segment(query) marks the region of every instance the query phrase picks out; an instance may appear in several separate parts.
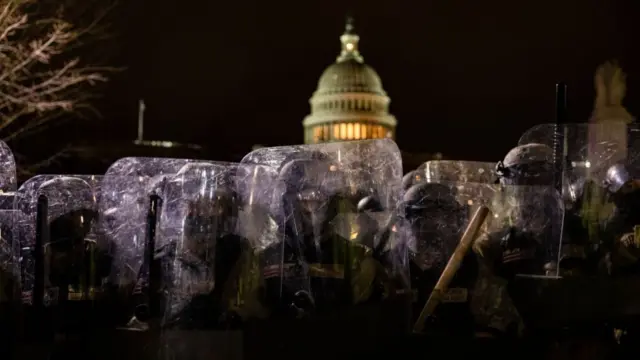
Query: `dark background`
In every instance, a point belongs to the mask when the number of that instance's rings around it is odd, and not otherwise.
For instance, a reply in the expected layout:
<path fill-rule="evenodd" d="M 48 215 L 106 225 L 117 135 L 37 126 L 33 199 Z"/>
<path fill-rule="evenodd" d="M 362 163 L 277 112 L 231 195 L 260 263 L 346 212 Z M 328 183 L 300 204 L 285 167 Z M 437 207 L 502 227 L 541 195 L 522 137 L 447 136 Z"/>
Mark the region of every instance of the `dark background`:
<path fill-rule="evenodd" d="M 631 0 L 550 0 L 528 1 L 487 0 L 379 1 L 276 1 L 130 0 L 119 11 L 115 28 L 119 31 L 117 60 L 129 68 L 113 78 L 100 105 L 104 120 L 64 129 L 64 141 L 103 139 L 118 141 L 135 139 L 138 99 L 144 98 L 147 106 L 144 138 L 199 143 L 212 149 L 216 160 L 233 160 L 249 151 L 253 144 L 276 145 L 303 142 L 302 119 L 310 112 L 308 101 L 322 72 L 338 55 L 346 15 L 352 15 L 361 40 L 360 49 L 367 63 L 376 68 L 391 99 L 391 112 L 398 118 L 397 141 L 402 150 L 417 152 L 441 152 L 448 158 L 474 160 L 498 160 L 513 146 L 522 131 L 536 124 L 554 121 L 554 83 L 560 79 L 569 85 L 570 121 L 587 122 L 594 102 L 593 75 L 599 63 L 616 58 L 628 75 L 628 91 L 625 104 L 632 114 L 640 116 L 640 57 L 636 50 L 639 33 L 634 23 L 640 14 Z"/>

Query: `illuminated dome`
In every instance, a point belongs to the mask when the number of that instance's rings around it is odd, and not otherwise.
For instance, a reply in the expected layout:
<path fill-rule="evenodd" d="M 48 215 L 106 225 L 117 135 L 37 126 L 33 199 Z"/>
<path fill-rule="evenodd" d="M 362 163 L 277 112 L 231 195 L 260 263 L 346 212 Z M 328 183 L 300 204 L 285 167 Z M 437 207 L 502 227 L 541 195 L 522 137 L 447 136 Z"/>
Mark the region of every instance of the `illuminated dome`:
<path fill-rule="evenodd" d="M 366 64 L 358 49 L 359 37 L 354 31 L 353 24 L 349 19 L 344 33 L 340 38 L 342 45 L 342 50 L 335 63 L 329 66 L 320 77 L 317 89 L 310 100 L 311 108 L 311 114 L 302 122 L 305 129 L 305 143 L 317 143 L 337 141 L 382 138 L 394 138 L 397 121 L 388 111 L 390 100 L 383 88 L 380 78 L 374 69 Z"/>
<path fill-rule="evenodd" d="M 360 93 L 369 93 L 387 96 L 383 89 L 381 81 L 374 69 L 367 65 L 354 59 L 351 59 L 333 64 L 326 69 L 319 80 L 318 89 L 313 96 L 355 92 Z"/>

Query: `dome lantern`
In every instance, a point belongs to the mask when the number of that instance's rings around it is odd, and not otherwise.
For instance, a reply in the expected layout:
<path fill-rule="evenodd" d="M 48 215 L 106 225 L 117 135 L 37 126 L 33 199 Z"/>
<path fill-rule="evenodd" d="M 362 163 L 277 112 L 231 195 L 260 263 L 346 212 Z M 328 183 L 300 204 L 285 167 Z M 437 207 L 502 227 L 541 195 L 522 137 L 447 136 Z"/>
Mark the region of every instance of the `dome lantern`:
<path fill-rule="evenodd" d="M 363 57 L 360 54 L 358 49 L 359 37 L 354 31 L 353 18 L 348 18 L 346 23 L 345 30 L 343 34 L 340 38 L 342 45 L 342 49 L 341 53 L 337 58 L 337 63 L 343 62 L 349 60 L 354 60 L 362 64 L 364 61 Z"/>

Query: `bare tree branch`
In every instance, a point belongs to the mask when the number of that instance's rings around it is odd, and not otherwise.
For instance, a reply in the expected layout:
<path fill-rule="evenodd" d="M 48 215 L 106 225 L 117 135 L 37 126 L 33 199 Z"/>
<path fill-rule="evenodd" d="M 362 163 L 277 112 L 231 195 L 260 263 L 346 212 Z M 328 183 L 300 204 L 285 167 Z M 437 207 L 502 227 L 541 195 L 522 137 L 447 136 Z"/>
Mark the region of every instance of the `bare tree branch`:
<path fill-rule="evenodd" d="M 73 114 L 81 118 L 84 113 L 97 114 L 90 102 L 98 95 L 91 87 L 108 81 L 109 76 L 118 69 L 110 67 L 97 66 L 78 57 L 78 48 L 109 36 L 109 22 L 104 20 L 117 4 L 117 0 L 77 0 L 0 0 L 0 140 L 13 141 L 46 129 L 57 122 L 66 114 Z M 48 165 L 70 152 L 66 149 L 36 164 L 27 167 L 23 170 L 28 172 L 37 167 Z"/>

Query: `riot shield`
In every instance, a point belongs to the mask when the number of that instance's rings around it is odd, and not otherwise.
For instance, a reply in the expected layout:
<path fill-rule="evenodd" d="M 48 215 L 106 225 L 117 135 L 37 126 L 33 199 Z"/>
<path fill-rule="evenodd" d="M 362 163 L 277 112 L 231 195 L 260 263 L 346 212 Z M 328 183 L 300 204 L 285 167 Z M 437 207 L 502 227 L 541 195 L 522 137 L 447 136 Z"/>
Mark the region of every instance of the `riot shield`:
<path fill-rule="evenodd" d="M 85 176 L 40 175 L 30 179 L 19 188 L 16 200 L 16 210 L 22 213 L 17 227 L 21 244 L 22 287 L 23 301 L 37 309 L 50 308 L 54 317 L 54 331 L 67 332 L 81 332 L 99 327 L 98 318 L 100 312 L 92 310 L 97 302 L 104 298 L 103 286 L 110 271 L 109 245 L 98 225 L 99 219 L 100 177 Z"/>
<path fill-rule="evenodd" d="M 563 235 L 565 246 L 561 256 L 565 273 L 574 272 L 581 268 L 580 272 L 597 273 L 602 265 L 600 260 L 607 251 L 602 248 L 612 241 L 606 239 L 609 225 L 617 207 L 614 203 L 615 194 L 626 191 L 640 175 L 640 145 L 637 128 L 633 125 L 614 122 L 608 123 L 570 124 L 559 125 L 551 124 L 539 125 L 525 132 L 518 143 L 522 145 L 530 143 L 539 143 L 555 147 L 556 159 L 555 175 L 558 179 L 555 186 L 562 185 L 560 189 L 567 211 L 565 218 Z"/>
<path fill-rule="evenodd" d="M 396 235 L 397 214 L 396 209 L 401 192 L 402 171 L 399 151 L 391 140 L 379 140 L 259 149 L 247 155 L 242 162 L 269 166 L 278 170 L 278 179 L 273 191 L 272 211 L 279 228 L 278 242 L 263 251 L 263 275 L 268 295 L 277 312 L 289 318 L 308 318 L 309 322 L 299 322 L 292 326 L 298 329 L 304 324 L 316 324 L 313 329 L 297 330 L 302 332 L 327 332 L 329 327 L 337 338 L 379 335 L 384 329 L 397 333 L 407 330 L 400 324 L 408 307 L 406 295 L 407 267 L 405 250 Z"/>
<path fill-rule="evenodd" d="M 243 158 L 242 163 L 265 165 L 279 170 L 282 165 L 290 160 L 307 156 L 323 158 L 327 158 L 338 163 L 349 164 L 349 166 L 362 172 L 368 171 L 365 167 L 372 168 L 377 180 L 384 179 L 392 179 L 388 184 L 382 180 L 372 186 L 379 192 L 378 196 L 385 206 L 394 206 L 399 201 L 401 181 L 396 184 L 395 178 L 402 178 L 402 162 L 400 152 L 394 141 L 388 139 L 372 140 L 328 143 L 326 144 L 304 145 L 261 148 L 251 152 Z M 375 182 L 371 179 L 370 183 Z"/>
<path fill-rule="evenodd" d="M 102 187 L 104 189 L 101 207 L 107 216 L 104 223 L 104 227 L 108 237 L 112 240 L 115 246 L 113 281 L 125 287 L 135 283 L 141 266 L 144 252 L 147 219 L 150 203 L 149 196 L 157 191 L 166 181 L 166 177 L 177 173 L 187 164 L 196 160 L 183 159 L 131 157 L 118 160 L 111 165 L 104 176 Z"/>
<path fill-rule="evenodd" d="M 187 159 L 153 158 L 123 158 L 111 165 L 102 182 L 103 195 L 100 204 L 103 215 L 102 227 L 112 246 L 113 263 L 109 283 L 113 285 L 119 310 L 117 320 L 127 330 L 147 330 L 149 326 L 148 322 L 151 317 L 158 321 L 162 311 L 158 302 L 161 283 L 161 272 L 157 261 L 156 232 L 161 206 L 161 200 L 159 195 L 169 176 L 176 174 L 186 165 L 195 161 Z"/>
<path fill-rule="evenodd" d="M 163 350 L 169 356 L 180 358 L 211 358 L 223 353 L 227 359 L 241 352 L 240 333 L 234 339 L 229 332 L 224 337 L 225 341 L 221 341 L 218 330 L 230 330 L 241 325 L 241 320 L 235 311 L 238 307 L 238 286 L 241 282 L 243 261 L 251 247 L 247 240 L 238 231 L 238 220 L 241 204 L 236 189 L 237 164 L 198 163 L 194 162 L 187 164 L 174 175 L 168 176 L 165 183 L 158 192 L 162 205 L 157 227 L 156 258 L 162 270 L 163 318 L 161 323 L 163 336 Z"/>
<path fill-rule="evenodd" d="M 617 163 L 625 163 L 638 164 L 638 152 L 633 150 L 640 145 L 638 141 L 640 133 L 635 125 L 628 124 L 621 122 L 608 122 L 606 123 L 578 123 L 558 125 L 554 124 L 540 124 L 526 131 L 519 140 L 518 145 L 537 143 L 543 144 L 553 148 L 557 153 L 557 160 L 565 162 L 563 167 L 565 182 L 572 183 L 579 179 L 587 178 L 596 181 L 604 181 L 604 172 L 609 167 Z"/>
<path fill-rule="evenodd" d="M 422 176 L 426 182 L 439 182 L 443 181 L 458 182 L 484 183 L 491 184 L 495 182 L 497 177 L 495 170 L 497 163 L 486 162 L 466 161 L 438 160 L 434 160 L 423 163 L 416 171 Z"/>
<path fill-rule="evenodd" d="M 239 206 L 237 230 L 239 236 L 247 241 L 248 248 L 242 252 L 242 257 L 234 270 L 235 274 L 232 278 L 236 283 L 230 282 L 228 289 L 229 294 L 238 294 L 232 305 L 233 311 L 243 322 L 252 319 L 266 319 L 271 312 L 268 304 L 260 299 L 264 286 L 261 274 L 261 259 L 260 254 L 264 254 L 266 250 L 277 246 L 281 239 L 277 220 L 273 215 L 278 211 L 273 206 L 274 191 L 277 179 L 277 173 L 275 169 L 262 165 L 242 164 L 237 167 L 235 178 L 235 189 L 239 202 Z M 276 265 L 276 262 L 268 265 Z"/>
<path fill-rule="evenodd" d="M 620 122 L 557 125 L 543 124 L 528 130 L 520 140 L 520 144 L 536 143 L 556 144 L 563 155 L 559 158 L 562 163 L 563 196 L 566 206 L 560 267 L 563 278 L 546 286 L 541 301 L 548 308 L 539 314 L 548 312 L 550 307 L 556 315 L 553 319 L 538 317 L 545 327 L 576 325 L 580 326 L 606 323 L 624 329 L 635 328 L 634 322 L 640 312 L 640 300 L 630 289 L 637 288 L 639 280 L 638 262 L 639 257 L 636 228 L 640 221 L 636 208 L 640 202 L 638 188 L 640 175 L 639 156 L 640 151 L 639 132 L 636 124 L 627 124 Z"/>
<path fill-rule="evenodd" d="M 202 161 L 187 159 L 163 158 L 139 157 L 127 157 L 115 161 L 107 170 L 104 177 L 113 177 L 117 176 L 124 177 L 151 177 L 159 175 L 167 174 L 169 175 L 177 173 L 184 165 L 190 162 L 200 162 Z"/>
<path fill-rule="evenodd" d="M 20 266 L 19 262 L 20 254 L 20 245 L 16 234 L 14 230 L 19 214 L 17 211 L 9 210 L 2 210 L 0 213 L 0 282 L 0 302 L 4 304 L 12 302 L 19 299 L 20 279 Z"/>
<path fill-rule="evenodd" d="M 15 191 L 17 186 L 16 167 L 15 159 L 11 150 L 4 142 L 0 141 L 0 164 L 2 165 L 2 169 L 0 172 L 0 194 L 5 193 L 10 193 Z"/>
<path fill-rule="evenodd" d="M 510 186 L 477 183 L 444 181 L 418 184 L 409 189 L 405 195 L 403 207 L 407 224 L 402 230 L 410 249 L 412 286 L 415 293 L 414 311 L 415 329 L 436 335 L 466 337 L 478 332 L 501 333 L 516 331 L 521 321 L 517 310 L 507 293 L 507 283 L 517 277 L 546 276 L 545 264 L 556 262 L 559 249 L 562 218 L 562 209 L 560 200 L 551 189 L 544 187 Z M 488 209 L 489 213 L 480 226 L 476 216 L 478 209 Z"/>
<path fill-rule="evenodd" d="M 14 343 L 18 335 L 18 330 L 20 295 L 20 266 L 19 262 L 20 254 L 20 246 L 14 231 L 14 225 L 17 220 L 18 212 L 10 210 L 2 210 L 0 213 L 0 357 L 9 358 L 13 357 Z"/>
<path fill-rule="evenodd" d="M 222 300 L 222 292 L 232 269 L 240 256 L 245 240 L 237 236 L 236 229 L 238 215 L 237 198 L 233 188 L 235 168 L 223 165 L 190 163 L 176 175 L 169 176 L 159 195 L 162 200 L 162 208 L 157 229 L 156 251 L 164 257 L 161 261 L 164 272 L 163 277 L 166 289 L 167 303 L 163 322 L 165 327 L 213 329 L 218 327 L 218 321 L 229 307 L 228 302 L 234 298 Z"/>

